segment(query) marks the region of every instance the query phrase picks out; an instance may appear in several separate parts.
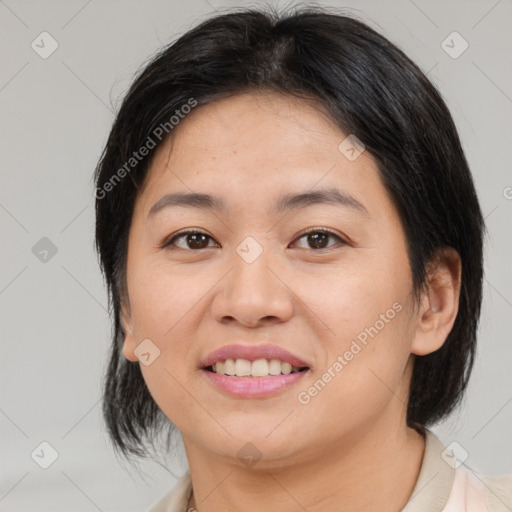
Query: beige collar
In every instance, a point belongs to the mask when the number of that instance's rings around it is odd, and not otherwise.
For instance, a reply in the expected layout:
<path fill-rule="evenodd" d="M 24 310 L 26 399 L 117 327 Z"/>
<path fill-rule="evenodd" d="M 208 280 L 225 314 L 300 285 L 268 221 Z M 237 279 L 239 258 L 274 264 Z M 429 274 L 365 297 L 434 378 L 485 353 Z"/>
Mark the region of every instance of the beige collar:
<path fill-rule="evenodd" d="M 441 512 L 446 504 L 448 500 L 455 476 L 455 470 L 443 459 L 441 455 L 445 447 L 437 437 L 429 430 L 425 428 L 426 441 L 424 454 L 418 478 L 412 493 L 406 505 L 401 512 Z"/>

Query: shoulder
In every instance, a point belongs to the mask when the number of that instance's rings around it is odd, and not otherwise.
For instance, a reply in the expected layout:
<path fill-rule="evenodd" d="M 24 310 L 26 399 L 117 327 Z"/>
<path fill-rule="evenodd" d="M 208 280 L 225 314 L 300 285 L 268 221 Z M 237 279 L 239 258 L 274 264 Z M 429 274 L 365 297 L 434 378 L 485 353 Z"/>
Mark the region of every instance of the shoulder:
<path fill-rule="evenodd" d="M 187 507 L 192 489 L 192 484 L 189 470 L 187 470 L 178 480 L 172 489 L 154 505 L 146 512 L 187 512 Z"/>
<path fill-rule="evenodd" d="M 433 510 L 447 512 L 460 512 L 464 511 L 479 512 L 512 512 L 512 475 L 491 476 L 482 474 L 458 460 L 452 445 L 445 446 L 433 432 L 425 429 L 426 442 L 424 455 L 417 482 L 406 506 L 401 512 L 429 512 Z"/>
<path fill-rule="evenodd" d="M 512 511 L 512 474 L 491 476 L 482 474 L 465 464 L 457 462 L 456 464 L 449 496 L 445 506 L 443 512 L 461 511 L 484 512 L 503 512 Z"/>
<path fill-rule="evenodd" d="M 485 488 L 485 497 L 487 508 L 489 512 L 504 512 L 512 510 L 512 474 L 507 475 L 491 476 L 489 475 L 480 477 Z"/>

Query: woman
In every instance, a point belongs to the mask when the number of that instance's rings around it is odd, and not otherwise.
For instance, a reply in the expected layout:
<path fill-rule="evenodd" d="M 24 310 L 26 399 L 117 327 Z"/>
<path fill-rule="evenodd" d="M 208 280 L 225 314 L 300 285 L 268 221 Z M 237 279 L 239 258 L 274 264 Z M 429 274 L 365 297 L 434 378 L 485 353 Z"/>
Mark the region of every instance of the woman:
<path fill-rule="evenodd" d="M 466 388 L 473 361 L 482 294 L 482 244 L 484 223 L 468 166 L 451 116 L 440 95 L 416 65 L 386 39 L 361 22 L 345 16 L 308 9 L 288 15 L 247 10 L 213 17 L 184 35 L 154 58 L 136 78 L 121 107 L 96 172 L 97 246 L 110 294 L 115 323 L 111 358 L 105 382 L 104 416 L 115 447 L 125 455 L 147 456 L 166 432 L 180 430 L 190 470 L 150 511 L 309 510 L 364 511 L 505 510 L 512 508 L 512 476 L 484 477 L 461 465 L 452 447 L 445 448 L 428 427 L 447 416 L 459 402 Z"/>

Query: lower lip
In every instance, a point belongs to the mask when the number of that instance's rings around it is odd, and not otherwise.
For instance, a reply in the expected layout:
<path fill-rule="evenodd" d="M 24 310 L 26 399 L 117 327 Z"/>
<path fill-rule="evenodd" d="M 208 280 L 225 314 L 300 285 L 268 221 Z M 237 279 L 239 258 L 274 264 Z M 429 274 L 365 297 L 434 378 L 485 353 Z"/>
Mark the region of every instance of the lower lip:
<path fill-rule="evenodd" d="M 209 380 L 220 390 L 230 395 L 242 398 L 260 398 L 273 395 L 293 385 L 306 374 L 309 370 L 283 375 L 260 377 L 239 377 L 222 375 L 206 370 L 202 370 Z"/>

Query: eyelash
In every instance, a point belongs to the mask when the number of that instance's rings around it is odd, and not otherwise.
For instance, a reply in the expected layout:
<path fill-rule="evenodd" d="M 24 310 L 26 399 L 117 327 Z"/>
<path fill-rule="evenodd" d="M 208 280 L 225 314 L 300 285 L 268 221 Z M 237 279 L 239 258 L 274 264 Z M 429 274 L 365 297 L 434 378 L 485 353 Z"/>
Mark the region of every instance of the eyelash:
<path fill-rule="evenodd" d="M 201 234 L 206 236 L 213 240 L 213 237 L 204 232 L 197 229 L 191 228 L 180 232 L 167 239 L 162 244 L 158 245 L 161 249 L 170 247 L 176 240 L 189 234 Z M 337 238 L 342 245 L 349 245 L 347 241 L 343 240 L 340 236 L 333 231 L 327 228 L 311 228 L 301 234 L 295 239 L 298 240 L 311 233 L 324 233 L 336 238 Z M 319 249 L 310 249 L 315 252 L 327 252 L 337 247 L 335 246 Z M 202 249 L 182 249 L 184 250 L 188 250 L 196 252 L 208 249 L 207 247 Z"/>

